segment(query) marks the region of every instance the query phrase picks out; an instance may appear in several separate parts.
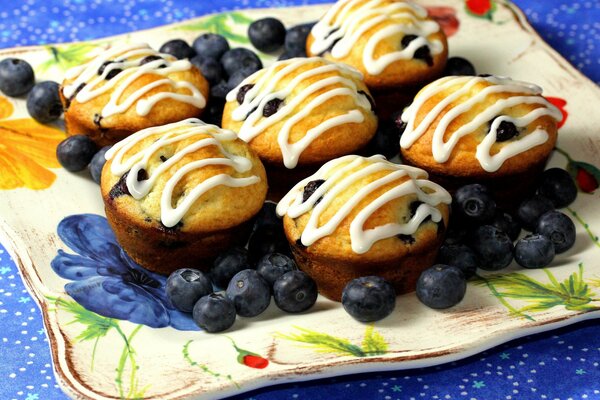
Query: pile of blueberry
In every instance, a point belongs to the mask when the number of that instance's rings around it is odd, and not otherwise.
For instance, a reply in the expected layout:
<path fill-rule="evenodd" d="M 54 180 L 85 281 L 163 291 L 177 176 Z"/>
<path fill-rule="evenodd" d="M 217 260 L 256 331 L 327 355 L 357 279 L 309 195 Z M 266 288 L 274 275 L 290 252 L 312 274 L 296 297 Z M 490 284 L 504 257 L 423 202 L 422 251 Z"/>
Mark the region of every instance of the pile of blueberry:
<path fill-rule="evenodd" d="M 536 194 L 522 202 L 517 209 L 514 215 L 499 209 L 487 187 L 479 184 L 466 185 L 457 190 L 453 199 L 453 213 L 446 240 L 439 252 L 438 263 L 422 274 L 417 285 L 417 296 L 425 304 L 433 308 L 448 308 L 460 302 L 464 296 L 466 288 L 466 280 L 475 275 L 478 268 L 490 271 L 498 271 L 508 266 L 514 259 L 519 266 L 526 268 L 541 268 L 549 266 L 557 254 L 567 251 L 574 245 L 576 236 L 574 222 L 565 214 L 555 209 L 567 206 L 574 201 L 577 195 L 576 185 L 567 171 L 559 168 L 550 168 L 543 173 Z M 522 229 L 531 232 L 519 239 Z"/>

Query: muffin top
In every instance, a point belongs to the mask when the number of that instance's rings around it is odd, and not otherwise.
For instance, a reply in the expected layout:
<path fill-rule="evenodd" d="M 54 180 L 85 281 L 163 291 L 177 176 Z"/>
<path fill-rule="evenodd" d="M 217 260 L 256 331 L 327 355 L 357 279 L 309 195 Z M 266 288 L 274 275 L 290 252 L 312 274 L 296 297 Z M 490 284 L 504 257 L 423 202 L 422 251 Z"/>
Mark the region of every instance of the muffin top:
<path fill-rule="evenodd" d="M 401 119 L 407 125 L 400 142 L 403 155 L 423 168 L 444 171 L 483 171 L 488 173 L 502 170 L 506 172 L 519 170 L 525 161 L 534 162 L 548 155 L 555 143 L 557 135 L 557 123 L 561 118 L 561 112 L 543 97 L 541 88 L 532 84 L 495 76 L 452 76 L 442 78 L 426 86 L 418 93 L 413 102 L 403 113 Z"/>
<path fill-rule="evenodd" d="M 374 136 L 377 126 L 377 118 L 373 112 L 374 104 L 360 73 L 351 67 L 318 58 L 296 58 L 278 62 L 253 74 L 228 94 L 223 117 L 223 127 L 236 131 L 241 139 L 251 144 L 263 160 L 275 164 L 282 164 L 291 169 L 300 162 L 308 164 L 320 163 L 356 151 L 362 147 Z"/>
<path fill-rule="evenodd" d="M 165 227 L 197 232 L 212 231 L 233 227 L 249 219 L 260 210 L 266 196 L 267 186 L 264 168 L 258 158 L 245 143 L 237 138 L 234 132 L 223 130 L 213 125 L 208 125 L 197 119 L 189 119 L 176 123 L 142 130 L 115 144 L 106 154 L 107 162 L 104 167 L 101 181 L 102 193 L 106 201 L 115 201 L 123 214 L 137 221 L 150 219 L 161 223 Z"/>
<path fill-rule="evenodd" d="M 390 162 L 380 155 L 367 158 L 351 155 L 333 160 L 327 163 L 313 175 L 298 183 L 277 205 L 277 214 L 284 217 L 286 233 L 300 244 L 316 251 L 349 255 L 370 253 L 384 260 L 388 254 L 407 253 L 411 246 L 431 236 L 435 238 L 439 228 L 438 223 L 446 226 L 451 196 L 445 189 L 427 179 L 427 173 L 419 169 Z"/>
<path fill-rule="evenodd" d="M 443 68 L 447 51 L 446 38 L 438 23 L 429 17 L 426 9 L 413 3 L 395 0 L 340 0 L 333 6 L 328 11 L 312 29 L 307 44 L 307 53 L 311 55 L 321 55 L 329 59 L 347 63 L 357 68 L 366 75 L 365 79 L 368 85 L 383 83 L 388 84 L 391 78 L 395 83 L 404 84 L 409 83 L 428 71 L 435 63 Z M 382 79 L 368 79 L 380 75 Z M 437 58 L 443 54 L 443 60 Z"/>
<path fill-rule="evenodd" d="M 80 114 L 82 120 L 88 120 L 92 128 L 128 128 L 160 122 L 174 122 L 171 115 L 175 110 L 179 115 L 193 112 L 196 116 L 206 105 L 206 97 L 208 93 L 208 83 L 197 68 L 187 60 L 178 60 L 170 55 L 157 52 L 146 44 L 138 43 L 111 47 L 87 63 L 68 70 L 61 88 L 65 110 Z M 156 111 L 158 103 L 161 109 Z"/>

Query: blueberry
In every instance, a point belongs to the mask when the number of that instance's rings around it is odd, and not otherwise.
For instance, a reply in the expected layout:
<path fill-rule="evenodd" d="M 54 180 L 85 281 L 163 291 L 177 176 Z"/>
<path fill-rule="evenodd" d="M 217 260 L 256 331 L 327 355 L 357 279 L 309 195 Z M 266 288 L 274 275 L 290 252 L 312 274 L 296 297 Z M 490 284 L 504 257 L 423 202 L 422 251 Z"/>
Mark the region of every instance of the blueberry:
<path fill-rule="evenodd" d="M 237 314 L 243 317 L 253 317 L 259 315 L 269 306 L 271 297 L 271 290 L 268 283 L 260 276 L 256 270 L 251 269 L 247 269 L 237 273 L 230 281 L 226 291 L 227 296 L 234 303 Z"/>
<path fill-rule="evenodd" d="M 454 199 L 453 206 L 459 217 L 464 217 L 468 222 L 483 223 L 490 221 L 494 216 L 496 208 L 496 204 L 488 188 L 479 184 L 470 184 L 459 188 L 454 195 Z"/>
<path fill-rule="evenodd" d="M 140 60 L 139 65 L 141 66 L 154 61 L 160 60 L 164 60 L 163 58 L 157 55 L 150 55 L 145 57 Z M 167 67 L 166 66 L 166 64 L 162 64 L 158 67 L 161 68 Z"/>
<path fill-rule="evenodd" d="M 89 168 L 92 179 L 97 183 L 100 184 L 102 170 L 106 162 L 105 156 L 106 152 L 110 149 L 111 146 L 104 146 L 94 155 L 89 165 Z"/>
<path fill-rule="evenodd" d="M 459 223 L 451 219 L 449 226 L 446 232 L 445 243 L 448 244 L 459 244 L 464 243 L 468 236 L 469 232 L 469 226 L 463 223 Z"/>
<path fill-rule="evenodd" d="M 468 279 L 474 276 L 479 265 L 479 260 L 475 252 L 467 246 L 463 244 L 443 244 L 440 248 L 437 259 L 438 263 L 453 266 L 459 268 L 463 273 L 466 279 Z"/>
<path fill-rule="evenodd" d="M 227 94 L 228 94 L 231 89 L 226 81 L 222 81 L 217 84 L 212 86 L 211 85 L 210 92 L 211 98 L 222 99 L 226 99 Z"/>
<path fill-rule="evenodd" d="M 104 78 L 106 80 L 110 80 L 116 76 L 123 71 L 121 68 L 117 68 L 114 66 L 109 67 L 109 71 Z M 116 64 L 119 65 L 121 64 L 114 61 L 108 60 L 110 61 L 105 61 L 99 68 L 97 72 L 98 75 L 102 75 L 107 67 L 112 64 Z"/>
<path fill-rule="evenodd" d="M 200 298 L 212 293 L 212 285 L 211 281 L 205 274 L 198 270 L 189 268 L 183 268 L 175 271 L 169 275 L 166 284 L 166 293 L 167 297 L 173 306 L 182 312 L 191 313 L 196 303 Z"/>
<path fill-rule="evenodd" d="M 257 215 L 255 219 L 254 231 L 264 226 L 272 226 L 279 227 L 281 230 L 283 221 L 276 213 L 276 208 L 277 204 L 273 202 L 268 201 L 263 204 L 263 206 Z"/>
<path fill-rule="evenodd" d="M 196 66 L 211 85 L 215 85 L 222 81 L 224 77 L 224 72 L 220 62 L 212 58 L 200 55 L 197 55 L 190 60 L 191 63 Z"/>
<path fill-rule="evenodd" d="M 502 142 L 507 141 L 518 135 L 519 131 L 515 124 L 509 121 L 502 120 L 498 126 L 496 132 L 496 142 Z M 490 123 L 490 127 L 493 121 L 493 119 Z"/>
<path fill-rule="evenodd" d="M 249 260 L 254 263 L 261 259 L 265 255 L 271 253 L 280 253 L 290 255 L 290 248 L 282 228 L 279 226 L 275 226 L 264 226 L 257 229 L 251 236 L 248 245 Z"/>
<path fill-rule="evenodd" d="M 344 288 L 342 294 L 342 304 L 347 313 L 357 320 L 363 322 L 371 322 L 380 320 L 391 314 L 395 307 L 396 295 L 395 291 L 392 285 L 381 277 L 375 276 L 367 276 L 355 279 L 349 282 Z"/>
<path fill-rule="evenodd" d="M 263 115 L 266 119 L 267 118 L 273 115 L 283 106 L 284 102 L 283 100 L 276 98 L 273 99 L 269 100 L 265 105 L 263 109 Z"/>
<path fill-rule="evenodd" d="M 554 210 L 554 204 L 548 199 L 540 195 L 534 195 L 534 196 L 522 202 L 517 209 L 517 216 L 523 227 L 529 231 L 534 231 L 539 218 L 548 211 Z"/>
<path fill-rule="evenodd" d="M 539 234 L 531 234 L 521 239 L 516 243 L 515 250 L 515 261 L 521 266 L 525 268 L 542 268 L 548 266 L 554 258 L 555 254 L 555 249 L 551 240 L 546 236 Z"/>
<path fill-rule="evenodd" d="M 272 286 L 276 280 L 286 273 L 297 269 L 296 265 L 293 259 L 292 259 L 286 255 L 278 253 L 271 253 L 262 257 L 257 264 L 257 272 Z"/>
<path fill-rule="evenodd" d="M 466 292 L 466 280 L 464 275 L 461 270 L 456 267 L 441 264 L 437 264 L 429 268 L 422 272 L 417 282 L 416 291 L 416 295 L 421 302 L 431 308 L 438 309 L 444 309 L 449 308 L 457 304 L 463 299 Z"/>
<path fill-rule="evenodd" d="M 206 107 L 202 116 L 202 120 L 206 123 L 216 125 L 221 127 L 222 121 L 222 117 L 224 109 L 225 102 L 223 98 L 213 97 L 209 101 Z"/>
<path fill-rule="evenodd" d="M 414 54 L 414 59 L 423 60 L 429 67 L 433 66 L 433 57 L 432 59 L 430 48 L 426 45 L 424 45 L 417 49 Z"/>
<path fill-rule="evenodd" d="M 243 104 L 244 101 L 247 93 L 249 91 L 254 87 L 254 84 L 246 84 L 240 88 L 236 96 L 236 99 L 239 105 Z"/>
<path fill-rule="evenodd" d="M 542 175 L 538 191 L 539 194 L 549 199 L 553 203 L 554 207 L 559 208 L 565 207 L 572 203 L 577 198 L 577 188 L 573 179 L 568 172 L 560 168 L 552 168 L 545 171 Z"/>
<path fill-rule="evenodd" d="M 303 24 L 292 27 L 287 31 L 285 39 L 285 46 L 286 52 L 290 52 L 292 53 L 301 51 L 306 53 L 306 42 L 311 30 L 315 23 L 311 23 Z"/>
<path fill-rule="evenodd" d="M 248 253 L 246 249 L 238 247 L 234 247 L 221 254 L 216 258 L 210 271 L 210 276 L 216 287 L 221 289 L 226 288 L 229 282 L 235 274 L 243 270 L 250 268 L 250 265 L 248 261 Z"/>
<path fill-rule="evenodd" d="M 326 181 L 322 179 L 316 179 L 318 180 L 311 181 L 306 184 L 303 190 L 303 203 L 307 201 L 322 184 Z M 315 202 L 315 206 L 320 200 L 320 199 Z"/>
<path fill-rule="evenodd" d="M 256 70 L 252 67 L 246 67 L 237 71 L 229 77 L 228 84 L 229 88 L 232 90 L 241 84 L 243 80 L 244 80 L 248 77 L 256 72 Z"/>
<path fill-rule="evenodd" d="M 304 50 L 286 50 L 278 57 L 278 61 L 281 61 L 296 58 L 303 58 L 307 57 L 306 51 Z"/>
<path fill-rule="evenodd" d="M 196 324 L 201 328 L 210 333 L 221 332 L 231 327 L 235 321 L 236 317 L 235 307 L 232 301 L 227 297 L 219 293 L 213 293 L 199 299 L 193 308 L 193 318 Z"/>
<path fill-rule="evenodd" d="M 230 49 L 228 42 L 226 38 L 220 35 L 212 33 L 205 33 L 196 38 L 193 43 L 193 47 L 197 53 L 202 56 L 212 58 L 218 61 L 224 53 Z"/>
<path fill-rule="evenodd" d="M 389 159 L 399 154 L 400 150 L 400 137 L 398 129 L 393 123 L 388 121 L 380 123 L 376 133 L 368 145 L 368 152 L 371 154 L 381 154 Z"/>
<path fill-rule="evenodd" d="M 159 52 L 169 54 L 179 59 L 188 59 L 193 57 L 196 55 L 196 51 L 185 41 L 180 39 L 175 39 L 166 42 L 160 47 Z"/>
<path fill-rule="evenodd" d="M 480 261 L 479 268 L 491 271 L 496 271 L 504 268 L 508 266 L 512 260 L 513 256 L 513 244 L 507 234 L 490 225 L 483 225 L 475 230 L 472 244 L 472 248 L 477 255 Z"/>
<path fill-rule="evenodd" d="M 220 61 L 229 77 L 232 75 L 238 70 L 247 67 L 252 68 L 256 71 L 262 68 L 262 62 L 254 52 L 245 48 L 234 48 L 224 53 L 220 60 Z"/>
<path fill-rule="evenodd" d="M 521 227 L 519 221 L 510 214 L 502 211 L 498 210 L 491 223 L 493 226 L 507 234 L 509 238 L 513 241 L 517 239 L 521 231 Z"/>
<path fill-rule="evenodd" d="M 472 76 L 476 75 L 476 71 L 473 65 L 467 60 L 463 58 L 459 57 L 452 57 L 448 58 L 444 72 L 444 76 Z"/>
<path fill-rule="evenodd" d="M 0 89 L 5 95 L 13 97 L 23 95 L 30 91 L 34 85 L 35 79 L 34 72 L 30 64 L 23 60 L 15 58 L 6 58 L 0 62 Z"/>
<path fill-rule="evenodd" d="M 248 37 L 253 46 L 259 50 L 264 52 L 269 53 L 279 50 L 284 45 L 286 34 L 286 29 L 282 22 L 275 18 L 269 17 L 252 22 L 248 29 Z"/>
<path fill-rule="evenodd" d="M 67 170 L 71 172 L 77 172 L 83 170 L 90 162 L 98 150 L 96 145 L 88 136 L 82 135 L 74 135 L 65 139 L 57 146 L 56 153 L 59 163 Z"/>
<path fill-rule="evenodd" d="M 289 313 L 297 313 L 305 311 L 314 305 L 318 296 L 317 286 L 314 280 L 302 271 L 294 270 L 285 273 L 276 280 L 273 285 L 273 295 L 276 305 L 282 310 Z"/>
<path fill-rule="evenodd" d="M 549 238 L 554 245 L 555 251 L 558 254 L 562 253 L 570 249 L 574 245 L 576 238 L 576 230 L 573 221 L 566 215 L 558 211 L 549 211 L 541 216 L 537 222 L 535 231 Z"/>
<path fill-rule="evenodd" d="M 27 97 L 27 109 L 31 117 L 41 123 L 47 123 L 57 119 L 63 114 L 63 109 L 59 94 L 59 86 L 56 82 L 50 81 L 45 81 L 37 84 L 33 87 Z"/>

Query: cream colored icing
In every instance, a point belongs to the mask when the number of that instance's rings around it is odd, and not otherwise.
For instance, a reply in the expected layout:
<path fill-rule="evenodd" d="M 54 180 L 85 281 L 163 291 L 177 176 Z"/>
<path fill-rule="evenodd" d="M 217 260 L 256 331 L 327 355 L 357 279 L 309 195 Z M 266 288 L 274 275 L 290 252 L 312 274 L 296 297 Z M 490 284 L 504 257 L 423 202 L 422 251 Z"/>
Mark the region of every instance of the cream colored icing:
<path fill-rule="evenodd" d="M 409 179 L 392 187 L 357 213 L 350 225 L 350 234 L 352 250 L 357 254 L 367 253 L 375 242 L 401 234 L 408 235 L 414 234 L 422 222 L 429 216 L 435 222 L 442 220 L 442 213 L 436 208 L 440 203 L 451 204 L 451 195 L 440 186 L 428 180 L 426 172 L 417 168 L 391 163 L 382 156 L 378 155 L 367 158 L 354 155 L 349 155 L 330 161 L 324 165 L 313 175 L 301 181 L 278 203 L 276 211 L 279 216 L 287 215 L 291 218 L 297 218 L 304 214 L 311 212 L 310 217 L 301 235 L 301 243 L 307 247 L 324 237 L 331 235 L 356 207 L 369 195 L 380 188 L 408 175 Z M 413 193 L 423 203 L 418 207 L 414 216 L 407 223 L 390 223 L 370 229 L 364 229 L 365 222 L 379 209 L 390 201 Z M 319 226 L 319 222 L 324 211 L 330 206 L 334 199 L 358 181 L 381 171 L 389 171 L 389 173 L 369 183 L 356 192 L 331 218 Z M 321 179 L 325 181 L 304 203 L 303 198 L 304 188 L 309 182 Z"/>

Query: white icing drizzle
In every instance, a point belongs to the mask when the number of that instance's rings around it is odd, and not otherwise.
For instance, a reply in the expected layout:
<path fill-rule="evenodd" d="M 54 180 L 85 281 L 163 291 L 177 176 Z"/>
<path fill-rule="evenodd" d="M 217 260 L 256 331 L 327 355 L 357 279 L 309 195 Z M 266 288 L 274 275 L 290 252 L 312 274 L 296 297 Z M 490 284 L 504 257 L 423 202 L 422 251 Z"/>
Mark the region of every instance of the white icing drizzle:
<path fill-rule="evenodd" d="M 352 250 L 358 254 L 367 253 L 375 242 L 401 234 L 408 235 L 414 234 L 422 222 L 429 216 L 435 222 L 442 220 L 442 213 L 436 208 L 440 203 L 451 204 L 451 195 L 440 186 L 428 180 L 426 172 L 417 168 L 391 163 L 382 156 L 378 155 L 367 158 L 353 155 L 349 155 L 331 161 L 322 166 L 316 173 L 300 182 L 278 203 L 276 211 L 281 216 L 287 215 L 293 219 L 312 211 L 300 238 L 303 245 L 309 246 L 324 237 L 331 235 L 348 215 L 371 193 L 393 182 L 408 176 L 409 179 L 390 188 L 358 212 L 350 225 L 350 234 Z M 423 202 L 417 209 L 415 214 L 407 223 L 390 223 L 370 229 L 364 229 L 365 223 L 376 211 L 390 201 L 411 194 L 416 195 L 419 201 Z M 356 182 L 381 171 L 389 171 L 389 173 L 369 183 L 355 192 L 341 208 L 328 220 L 320 226 L 318 225 L 322 214 L 336 198 Z M 304 188 L 309 182 L 321 179 L 325 181 L 304 203 L 303 196 Z M 428 189 L 429 193 L 423 190 Z"/>
<path fill-rule="evenodd" d="M 485 77 L 451 76 L 442 78 L 425 87 L 416 97 L 413 103 L 402 113 L 402 119 L 407 125 L 400 141 L 401 148 L 409 148 L 424 134 L 443 112 L 443 116 L 438 121 L 432 137 L 432 154 L 435 161 L 439 163 L 446 162 L 457 144 L 463 137 L 472 133 L 485 124 L 493 120 L 489 132 L 477 147 L 476 157 L 483 169 L 488 172 L 498 171 L 506 160 L 546 142 L 549 138 L 548 132 L 537 126 L 534 131 L 510 141 L 504 142 L 497 154 L 491 155 L 492 146 L 497 142 L 497 130 L 502 121 L 513 122 L 517 128 L 524 128 L 542 116 L 549 116 L 558 121 L 562 118 L 560 111 L 543 97 L 541 88 L 530 83 L 515 81 L 505 77 L 491 76 Z M 482 105 L 489 95 L 507 93 L 512 95 L 505 99 L 499 99 L 479 113 L 471 120 L 452 133 L 448 140 L 444 141 L 445 134 L 450 124 L 457 118 L 470 111 L 473 107 Z M 458 88 L 437 103 L 422 119 L 415 127 L 416 116 L 428 100 L 452 87 Z M 504 110 L 521 104 L 539 104 L 543 107 L 536 108 L 527 114 L 517 118 L 501 115 Z M 492 83 L 469 98 L 469 94 L 474 86 L 483 82 Z"/>
<path fill-rule="evenodd" d="M 370 75 L 379 75 L 391 64 L 400 60 L 406 60 L 414 58 L 415 52 L 422 46 L 428 46 L 432 55 L 436 55 L 444 51 L 444 44 L 439 40 L 429 40 L 428 36 L 439 31 L 440 27 L 436 22 L 428 19 L 426 9 L 410 2 L 396 2 L 385 4 L 387 0 L 340 0 L 332 6 L 322 19 L 313 27 L 312 34 L 315 39 L 310 48 L 312 54 L 322 54 L 331 48 L 331 56 L 336 59 L 347 57 L 360 39 L 369 30 L 379 25 L 381 26 L 368 40 L 363 52 L 362 60 L 366 70 Z M 419 36 L 405 48 L 383 55 L 376 59 L 374 55 L 378 45 L 385 39 L 398 34 Z M 407 18 L 411 23 L 404 22 Z"/>
<path fill-rule="evenodd" d="M 112 90 L 109 101 L 102 110 L 100 116 L 104 118 L 125 112 L 136 102 L 136 112 L 141 116 L 147 115 L 157 102 L 170 98 L 200 108 L 206 107 L 206 100 L 198 88 L 188 81 L 175 81 L 167 77 L 171 73 L 191 70 L 192 64 L 187 60 L 177 60 L 172 55 L 158 53 L 146 44 L 135 44 L 112 47 L 85 65 L 75 67 L 67 71 L 66 78 L 73 81 L 62 89 L 65 97 L 70 99 L 76 94 L 75 98 L 79 103 L 84 103 Z M 123 99 L 123 95 L 130 85 L 145 74 L 161 75 L 163 79 L 152 81 L 129 95 Z M 186 88 L 190 94 L 184 94 L 165 91 L 143 98 L 141 98 L 156 87 L 169 85 L 174 89 Z M 147 56 L 160 56 L 160 59 L 140 65 L 140 61 Z M 109 81 L 105 79 L 110 72 L 117 69 L 123 70 Z M 111 64 L 106 65 L 102 74 L 98 76 L 98 71 L 102 65 L 111 60 Z M 77 90 L 82 84 L 86 84 L 78 93 Z"/>
<path fill-rule="evenodd" d="M 227 102 L 235 101 L 240 88 L 250 83 L 255 84 L 246 94 L 243 103 L 235 108 L 231 115 L 234 121 L 245 121 L 239 131 L 239 137 L 248 143 L 271 126 L 289 117 L 280 130 L 278 136 L 278 143 L 281 150 L 285 166 L 290 169 L 295 168 L 302 153 L 314 140 L 331 128 L 350 123 L 360 123 L 364 121 L 363 111 L 358 108 L 366 109 L 370 113 L 371 105 L 367 97 L 358 93 L 360 89 L 352 79 L 362 79 L 362 75 L 351 67 L 316 58 L 299 58 L 278 62 L 266 69 L 258 72 L 261 76 L 254 82 L 256 75 L 250 76 L 227 95 Z M 322 104 L 337 96 L 351 96 L 354 100 L 356 108 L 346 113 L 326 120 L 308 130 L 303 138 L 293 143 L 289 141 L 292 128 Z M 275 114 L 263 119 L 263 111 L 268 102 L 274 99 L 284 100 L 283 105 Z M 285 87 L 276 90 L 281 80 L 303 67 L 314 63 L 313 68 L 300 73 L 288 82 Z M 293 97 L 289 96 L 309 78 L 326 74 L 330 75 L 304 88 Z M 318 92 L 322 93 L 307 102 L 308 98 Z M 296 108 L 302 109 L 294 114 Z"/>
<path fill-rule="evenodd" d="M 188 163 L 176 171 L 167 181 L 161 195 L 161 222 L 168 227 L 175 226 L 183 217 L 198 198 L 210 190 L 220 185 L 232 187 L 242 187 L 251 185 L 260 181 L 260 177 L 253 175 L 248 177 L 236 178 L 226 174 L 219 174 L 211 177 L 200 183 L 184 197 L 183 201 L 174 208 L 172 206 L 172 194 L 176 186 L 185 175 L 195 170 L 211 165 L 223 165 L 233 167 L 237 173 L 248 172 L 252 167 L 252 161 L 246 158 L 226 152 L 222 146 L 222 142 L 236 140 L 235 132 L 221 129 L 213 125 L 209 125 L 197 119 L 188 119 L 176 123 L 144 129 L 115 144 L 105 155 L 106 160 L 112 160 L 111 173 L 117 176 L 122 176 L 129 171 L 126 180 L 127 187 L 133 198 L 140 199 L 148 195 L 162 174 L 171 170 L 174 164 L 178 162 L 186 155 L 208 146 L 216 146 L 224 157 L 202 159 Z M 137 181 L 138 172 L 143 169 L 147 171 L 149 160 L 159 158 L 160 148 L 197 136 L 197 140 L 178 151 L 152 171 L 147 180 Z M 156 141 L 124 159 L 125 155 L 141 141 L 153 136 L 157 136 Z"/>

